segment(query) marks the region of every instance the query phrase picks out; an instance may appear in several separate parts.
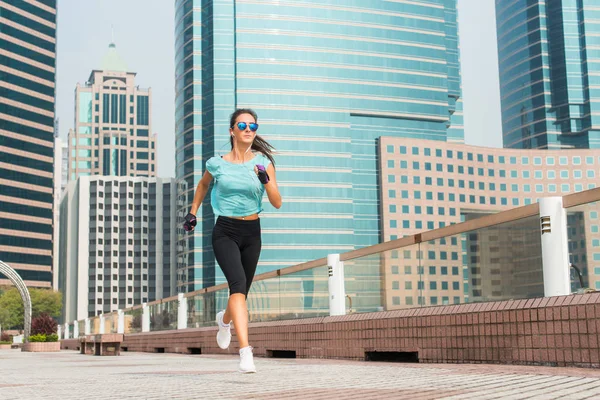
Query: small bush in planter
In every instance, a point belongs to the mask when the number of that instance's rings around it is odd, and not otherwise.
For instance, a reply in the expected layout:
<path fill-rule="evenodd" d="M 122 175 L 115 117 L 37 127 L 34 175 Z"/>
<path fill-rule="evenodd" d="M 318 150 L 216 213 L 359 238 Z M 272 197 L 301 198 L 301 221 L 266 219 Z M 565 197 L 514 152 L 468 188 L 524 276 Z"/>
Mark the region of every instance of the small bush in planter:
<path fill-rule="evenodd" d="M 51 334 L 46 336 L 46 342 L 57 342 L 58 340 L 58 335 L 56 334 Z"/>
<path fill-rule="evenodd" d="M 0 336 L 0 342 L 9 342 L 7 343 L 10 344 L 12 343 L 12 337 L 5 332 L 3 332 Z M 3 343 L 0 343 L 1 344 Z"/>
<path fill-rule="evenodd" d="M 13 342 L 5 341 L 0 341 L 0 345 L 11 345 L 12 343 Z"/>
<path fill-rule="evenodd" d="M 53 318 L 46 314 L 42 314 L 37 317 L 33 318 L 32 322 L 31 331 L 32 335 L 42 334 L 46 336 L 51 335 L 56 333 L 57 331 L 58 324 Z"/>
<path fill-rule="evenodd" d="M 47 336 L 44 334 L 37 334 L 29 336 L 29 342 L 46 342 L 47 340 Z"/>

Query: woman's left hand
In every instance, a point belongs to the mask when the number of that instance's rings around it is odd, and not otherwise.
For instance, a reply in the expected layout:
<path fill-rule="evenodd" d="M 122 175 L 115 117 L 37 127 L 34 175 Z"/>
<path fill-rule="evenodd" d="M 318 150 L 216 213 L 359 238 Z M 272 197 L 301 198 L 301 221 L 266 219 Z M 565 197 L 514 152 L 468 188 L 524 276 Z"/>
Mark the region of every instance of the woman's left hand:
<path fill-rule="evenodd" d="M 270 202 L 275 208 L 279 209 L 282 204 L 282 200 L 276 181 L 276 173 L 273 164 L 269 164 L 266 169 L 265 174 L 267 179 L 267 183 L 263 182 Z M 257 175 L 260 179 L 259 169 L 256 165 L 254 169 Z"/>

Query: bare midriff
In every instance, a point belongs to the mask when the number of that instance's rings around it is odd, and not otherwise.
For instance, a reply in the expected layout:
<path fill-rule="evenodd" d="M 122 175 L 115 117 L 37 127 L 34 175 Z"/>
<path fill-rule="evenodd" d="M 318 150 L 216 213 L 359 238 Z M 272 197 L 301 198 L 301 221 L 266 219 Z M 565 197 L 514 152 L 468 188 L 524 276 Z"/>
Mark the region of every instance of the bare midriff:
<path fill-rule="evenodd" d="M 238 217 L 228 217 L 230 218 L 242 220 L 255 220 L 259 218 L 258 213 L 257 213 L 246 216 Z"/>

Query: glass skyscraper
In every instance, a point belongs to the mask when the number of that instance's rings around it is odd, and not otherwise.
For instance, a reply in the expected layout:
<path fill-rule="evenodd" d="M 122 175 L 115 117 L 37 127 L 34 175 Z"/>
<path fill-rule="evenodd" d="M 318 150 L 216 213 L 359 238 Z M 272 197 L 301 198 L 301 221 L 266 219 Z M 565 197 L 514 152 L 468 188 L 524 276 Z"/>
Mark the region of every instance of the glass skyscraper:
<path fill-rule="evenodd" d="M 261 217 L 263 232 L 263 250 L 257 274 L 376 243 L 382 240 L 378 173 L 378 137 L 387 136 L 463 142 L 463 123 L 459 66 L 456 1 L 388 2 L 365 0 L 331 0 L 274 2 L 266 0 L 244 0 L 228 1 L 176 0 L 176 144 L 177 178 L 182 194 L 179 213 L 183 216 L 188 211 L 197 184 L 205 169 L 205 162 L 212 156 L 229 152 L 229 116 L 237 107 L 251 107 L 258 113 L 259 133 L 277 148 L 276 162 L 277 176 L 284 202 L 281 210 L 274 210 L 265 199 L 265 210 Z M 207 198 L 198 216 L 199 222 L 195 234 L 182 236 L 178 281 L 181 290 L 191 290 L 225 281 L 219 270 L 216 274 L 210 239 L 214 218 Z"/>
<path fill-rule="evenodd" d="M 15 269 L 29 287 L 50 287 L 52 282 L 53 218 L 53 183 L 56 51 L 56 0 L 18 1 L 0 1 L 0 225 L 0 259 Z M 0 286 L 11 283 L 0 274 Z"/>
<path fill-rule="evenodd" d="M 600 148 L 600 75 L 597 71 L 600 66 L 599 49 L 600 43 L 599 0 L 548 0 L 541 2 L 534 0 L 496 1 L 496 9 L 499 65 L 504 147 L 552 149 L 571 148 Z"/>

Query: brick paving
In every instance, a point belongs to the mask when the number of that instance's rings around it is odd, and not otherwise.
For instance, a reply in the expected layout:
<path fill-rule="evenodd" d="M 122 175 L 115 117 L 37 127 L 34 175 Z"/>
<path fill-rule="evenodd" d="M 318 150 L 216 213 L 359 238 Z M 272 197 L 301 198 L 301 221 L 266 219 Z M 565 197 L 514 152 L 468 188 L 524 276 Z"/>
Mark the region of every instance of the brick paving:
<path fill-rule="evenodd" d="M 221 355 L 197 355 L 124 353 L 119 357 L 99 357 L 79 354 L 73 351 L 63 351 L 59 353 L 23 353 L 17 350 L 2 350 L 0 354 L 0 400 L 57 399 L 220 399 L 402 399 L 420 400 L 431 399 L 457 400 L 468 399 L 600 399 L 600 370 L 588 369 L 474 364 L 408 364 L 306 359 L 276 359 L 256 358 L 258 374 L 244 375 L 237 373 L 237 357 Z"/>

